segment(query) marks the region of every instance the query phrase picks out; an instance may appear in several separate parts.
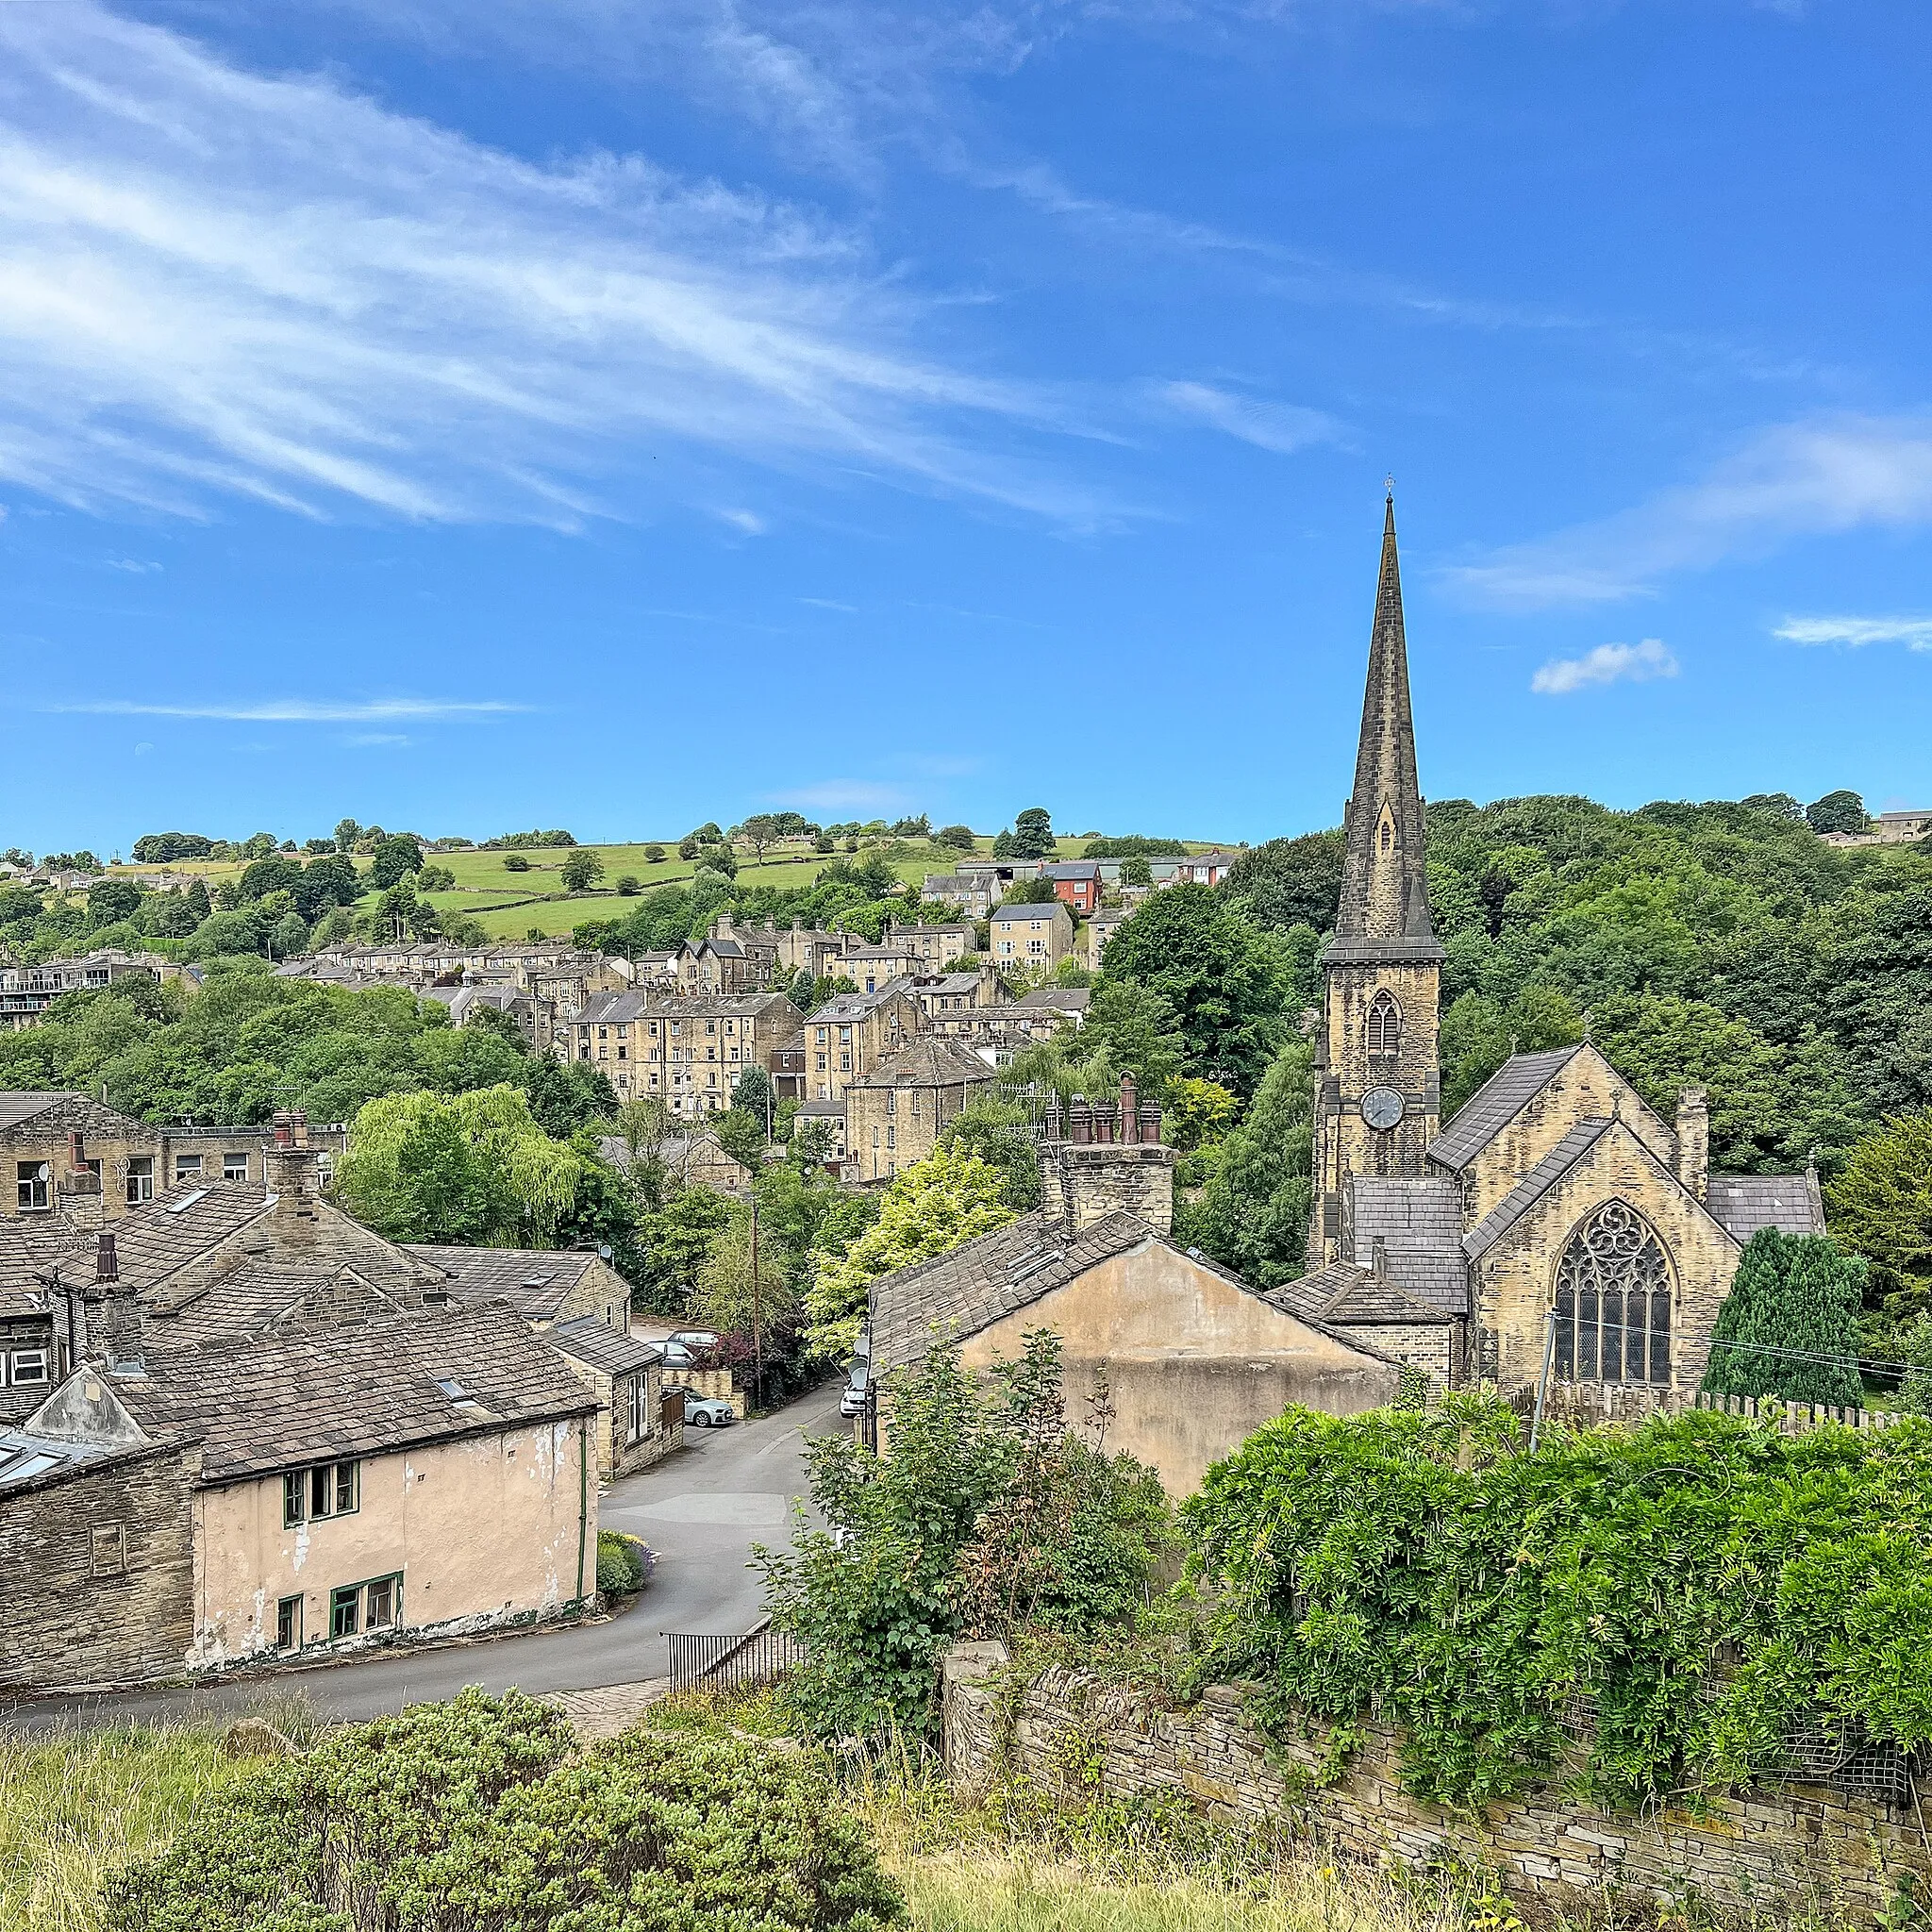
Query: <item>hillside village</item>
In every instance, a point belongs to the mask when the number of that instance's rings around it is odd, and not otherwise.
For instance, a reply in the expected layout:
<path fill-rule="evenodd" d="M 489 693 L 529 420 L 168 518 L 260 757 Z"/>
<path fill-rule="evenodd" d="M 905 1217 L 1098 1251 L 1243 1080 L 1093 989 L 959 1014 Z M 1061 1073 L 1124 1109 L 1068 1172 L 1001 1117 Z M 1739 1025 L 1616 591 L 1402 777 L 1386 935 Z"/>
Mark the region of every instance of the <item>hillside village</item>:
<path fill-rule="evenodd" d="M 1483 811 L 1423 803 L 1392 501 L 1385 522 L 1352 791 L 1341 828 L 1248 850 L 1093 835 L 1069 858 L 1036 808 L 982 851 L 965 828 L 861 827 L 797 885 L 757 883 L 767 851 L 833 833 L 771 823 L 692 836 L 690 882 L 614 894 L 632 910 L 497 940 L 429 903 L 445 846 L 347 826 L 328 850 L 218 853 L 183 834 L 140 841 L 181 874 L 14 866 L 0 1107 L 0 1691 L 25 1698 L 341 1663 L 409 1648 L 589 1626 L 620 1607 L 644 1567 L 602 1514 L 708 1427 L 784 1407 L 831 1379 L 841 1417 L 812 1466 L 822 1530 L 760 1557 L 796 1715 L 829 1735 L 941 1718 L 956 1774 L 984 1777 L 1003 1719 L 977 1688 L 1044 1610 L 972 1612 L 973 1577 L 1008 1562 L 1023 1598 L 1047 1545 L 988 1546 L 990 1501 L 1046 1457 L 1062 1508 L 1116 1511 L 1112 1589 L 1141 1601 L 1171 1507 L 1231 1579 L 1250 1464 L 1314 1482 L 1380 1431 L 1451 1429 L 1472 1469 L 1540 1443 L 1682 1443 L 1719 1424 L 1779 1441 L 1917 1442 L 1932 1374 L 1924 1263 L 1888 1204 L 1932 1185 L 1924 1124 L 1879 1117 L 1925 1070 L 1897 1055 L 1863 1088 L 1807 1015 L 1752 1029 L 1760 965 L 1725 932 L 1724 970 L 1582 1003 L 1592 954 L 1619 941 L 1562 898 L 1563 841 L 1627 836 L 1577 801 L 1507 801 L 1513 832 L 1541 820 L 1553 863 L 1455 856 Z M 1878 820 L 1838 794 L 1632 814 L 1653 847 L 1739 876 L 1774 863 L 1840 881 L 1836 908 L 1932 891 L 1923 814 Z M 991 1456 L 973 1543 L 921 1542 L 954 1607 L 893 1675 L 837 1607 L 893 1507 L 923 1508 L 977 1456 Z M 1913 1731 L 1857 1731 L 1907 1787 Z M 1028 1680 L 1037 1728 L 1069 1723 L 1052 1676 Z M 1411 1797 L 1462 1799 L 1454 1776 L 1401 1773 Z M 555 832 L 496 849 L 595 856 Z M 1088 1630 L 1097 1655 L 1137 1613 L 1122 1607 Z M 1592 1789 L 1611 1829 L 1621 1789 L 1607 1769 Z M 943 872 L 921 867 L 916 842 L 951 845 Z M 1307 1661 L 1277 1629 L 1284 1683 Z"/>

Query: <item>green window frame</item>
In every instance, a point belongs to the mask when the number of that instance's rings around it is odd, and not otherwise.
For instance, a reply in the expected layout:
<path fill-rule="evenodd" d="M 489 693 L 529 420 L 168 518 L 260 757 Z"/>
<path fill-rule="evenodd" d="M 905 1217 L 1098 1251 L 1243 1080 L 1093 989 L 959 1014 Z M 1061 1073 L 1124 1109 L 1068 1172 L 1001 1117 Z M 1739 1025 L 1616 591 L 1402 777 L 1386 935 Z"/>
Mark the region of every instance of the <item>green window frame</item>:
<path fill-rule="evenodd" d="M 404 1572 L 397 1571 L 332 1589 L 330 1595 L 330 1641 L 397 1630 L 402 1626 L 404 1600 Z"/>
<path fill-rule="evenodd" d="M 283 1478 L 283 1520 L 285 1528 L 359 1511 L 360 1497 L 360 1459 L 350 1459 L 284 1472 Z"/>
<path fill-rule="evenodd" d="M 279 1598 L 276 1608 L 275 1650 L 289 1652 L 301 1649 L 304 1598 L 298 1593 Z"/>

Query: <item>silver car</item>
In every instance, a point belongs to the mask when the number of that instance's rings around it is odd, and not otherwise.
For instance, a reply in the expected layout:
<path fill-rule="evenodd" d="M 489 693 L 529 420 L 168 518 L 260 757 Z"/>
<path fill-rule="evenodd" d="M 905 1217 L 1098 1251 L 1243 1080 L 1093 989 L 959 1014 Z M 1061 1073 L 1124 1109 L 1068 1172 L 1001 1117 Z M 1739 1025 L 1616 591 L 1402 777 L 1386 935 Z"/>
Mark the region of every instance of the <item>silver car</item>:
<path fill-rule="evenodd" d="M 720 1398 L 688 1396 L 685 1407 L 685 1419 L 688 1425 L 703 1428 L 729 1425 L 738 1419 L 732 1402 Z"/>

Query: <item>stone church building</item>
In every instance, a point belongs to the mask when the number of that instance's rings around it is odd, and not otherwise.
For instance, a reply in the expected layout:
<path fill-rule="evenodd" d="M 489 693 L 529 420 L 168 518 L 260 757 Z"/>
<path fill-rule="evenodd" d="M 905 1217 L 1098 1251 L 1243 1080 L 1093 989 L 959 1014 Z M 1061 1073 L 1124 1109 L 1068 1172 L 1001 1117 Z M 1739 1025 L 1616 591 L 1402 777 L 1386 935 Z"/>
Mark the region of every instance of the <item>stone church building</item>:
<path fill-rule="evenodd" d="M 1589 1043 L 1511 1058 L 1445 1126 L 1440 1122 L 1439 1004 L 1443 949 L 1431 925 L 1392 502 L 1388 506 L 1354 787 L 1344 818 L 1345 859 L 1336 930 L 1323 957 L 1324 1000 L 1316 1033 L 1310 1274 L 1271 1292 L 1276 1305 L 1454 1384 L 1490 1379 L 1510 1392 L 1537 1385 L 1548 1353 L 1552 1380 L 1572 1410 L 1615 1414 L 1645 1403 L 1641 1391 L 1689 1392 L 1703 1379 L 1711 1329 L 1745 1241 L 1761 1226 L 1822 1233 L 1824 1219 L 1816 1174 L 1727 1176 L 1709 1173 L 1706 1094 L 1687 1087 L 1667 1122 Z"/>

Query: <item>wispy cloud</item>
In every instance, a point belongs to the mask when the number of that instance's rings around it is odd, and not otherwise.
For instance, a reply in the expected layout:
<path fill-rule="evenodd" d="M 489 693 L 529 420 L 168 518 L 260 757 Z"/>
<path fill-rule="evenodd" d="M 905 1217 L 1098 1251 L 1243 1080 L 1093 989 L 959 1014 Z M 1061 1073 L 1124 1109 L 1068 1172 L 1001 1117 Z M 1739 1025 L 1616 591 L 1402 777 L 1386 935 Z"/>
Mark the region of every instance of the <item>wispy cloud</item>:
<path fill-rule="evenodd" d="M 1776 638 L 1804 645 L 1834 645 L 1854 648 L 1875 643 L 1901 642 L 1917 651 L 1932 650 L 1932 617 L 1884 617 L 1819 616 L 1789 619 L 1773 633 Z"/>
<path fill-rule="evenodd" d="M 762 198 L 674 178 L 636 156 L 538 168 L 313 78 L 264 78 L 225 63 L 191 40 L 115 16 L 90 0 L 0 12 L 0 475 L 77 505 L 125 501 L 187 514 L 232 492 L 316 515 L 348 506 L 410 519 L 516 518 L 566 525 L 625 506 L 655 455 L 691 445 L 787 468 L 818 462 L 910 486 L 973 495 L 1077 523 L 1108 511 L 1014 437 L 1058 427 L 1059 405 L 1040 391 L 950 368 L 917 350 L 928 313 L 848 235 Z"/>
<path fill-rule="evenodd" d="M 1290 454 L 1316 443 L 1343 443 L 1347 431 L 1340 422 L 1319 409 L 1270 402 L 1194 381 L 1165 381 L 1153 387 L 1152 395 L 1157 405 L 1186 418 L 1196 420 L 1272 453 Z"/>
<path fill-rule="evenodd" d="M 366 732 L 347 735 L 343 741 L 345 744 L 356 747 L 383 748 L 395 748 L 408 746 L 411 741 L 408 734 Z"/>
<path fill-rule="evenodd" d="M 128 558 L 113 558 L 108 560 L 108 567 L 126 574 L 144 575 L 159 572 L 163 567 L 158 562 Z"/>
<path fill-rule="evenodd" d="M 42 705 L 35 708 L 47 712 L 136 716 L 253 723 L 329 724 L 412 721 L 463 721 L 531 710 L 528 705 L 503 702 L 393 698 L 352 702 L 291 699 L 242 703 L 173 704 L 126 700 L 107 700 Z"/>
<path fill-rule="evenodd" d="M 908 795 L 899 787 L 872 781 L 853 779 L 830 779 L 771 794 L 773 802 L 797 808 L 880 812 L 899 809 L 908 803 Z"/>
<path fill-rule="evenodd" d="M 720 520 L 749 535 L 764 534 L 768 526 L 765 519 L 749 509 L 735 508 L 720 508 L 713 512 Z"/>
<path fill-rule="evenodd" d="M 1674 572 L 1708 567 L 1733 558 L 1761 555 L 1792 539 L 1840 533 L 1866 525 L 1909 526 L 1932 524 L 1932 418 L 1863 416 L 1819 419 L 1768 429 L 1693 483 L 1665 491 L 1642 506 L 1536 542 L 1497 551 L 1488 560 L 1449 571 L 1449 578 L 1479 602 L 1525 608 L 1612 602 L 1648 592 Z"/>
<path fill-rule="evenodd" d="M 860 607 L 841 601 L 813 596 L 800 596 L 796 601 L 810 607 L 844 614 L 857 614 Z"/>
<path fill-rule="evenodd" d="M 1635 644 L 1607 643 L 1594 648 L 1580 658 L 1553 659 L 1539 668 L 1532 679 L 1531 690 L 1541 694 L 1564 695 L 1588 687 L 1674 677 L 1680 672 L 1676 658 L 1658 639 L 1646 639 Z"/>

